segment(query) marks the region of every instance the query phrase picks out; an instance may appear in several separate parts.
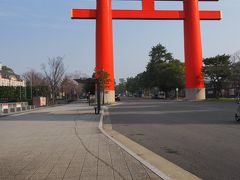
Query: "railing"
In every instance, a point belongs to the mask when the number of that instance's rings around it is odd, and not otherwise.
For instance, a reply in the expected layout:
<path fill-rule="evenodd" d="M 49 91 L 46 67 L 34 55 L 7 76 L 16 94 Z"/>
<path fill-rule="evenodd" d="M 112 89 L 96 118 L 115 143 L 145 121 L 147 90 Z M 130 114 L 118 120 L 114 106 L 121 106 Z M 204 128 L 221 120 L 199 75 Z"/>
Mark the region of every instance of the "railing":
<path fill-rule="evenodd" d="M 27 105 L 29 104 L 26 102 L 17 102 L 15 103 L 0 103 L 0 115 L 10 114 L 12 113 L 24 111 L 28 110 L 35 109 L 35 106 L 31 105 Z"/>

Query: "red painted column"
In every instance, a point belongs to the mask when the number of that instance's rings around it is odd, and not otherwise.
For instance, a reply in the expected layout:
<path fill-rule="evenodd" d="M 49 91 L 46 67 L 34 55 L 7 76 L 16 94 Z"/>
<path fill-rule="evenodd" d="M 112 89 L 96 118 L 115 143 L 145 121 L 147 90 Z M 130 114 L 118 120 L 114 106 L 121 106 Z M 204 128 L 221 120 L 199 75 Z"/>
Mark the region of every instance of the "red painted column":
<path fill-rule="evenodd" d="M 184 11 L 185 15 L 184 24 L 184 33 L 185 55 L 185 64 L 186 86 L 186 98 L 189 99 L 196 100 L 200 100 L 205 99 L 205 95 L 204 80 L 202 74 L 202 46 L 201 39 L 200 20 L 198 2 L 198 0 L 184 0 Z"/>
<path fill-rule="evenodd" d="M 142 9 L 144 10 L 153 11 L 154 9 L 155 3 L 154 5 L 154 0 L 142 0 Z"/>
<path fill-rule="evenodd" d="M 110 93 L 106 93 L 112 97 L 106 97 L 106 103 L 107 102 L 112 102 L 111 98 L 115 99 L 114 86 L 114 80 L 113 49 L 113 42 L 112 21 L 112 0 L 97 0 L 97 5 L 96 24 L 96 71 L 101 70 L 99 69 L 104 69 L 104 71 L 108 72 L 110 76 L 111 82 L 107 85 L 110 87 L 106 88 L 106 91 L 110 91 Z M 109 98 L 111 100 L 107 100 Z"/>

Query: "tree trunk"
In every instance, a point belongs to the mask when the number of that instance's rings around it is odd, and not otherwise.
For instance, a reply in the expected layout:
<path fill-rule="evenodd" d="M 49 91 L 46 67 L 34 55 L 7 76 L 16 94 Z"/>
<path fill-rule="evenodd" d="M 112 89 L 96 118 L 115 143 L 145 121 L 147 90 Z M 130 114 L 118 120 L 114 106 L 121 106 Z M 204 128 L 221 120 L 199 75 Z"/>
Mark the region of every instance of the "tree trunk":
<path fill-rule="evenodd" d="M 105 90 L 103 88 L 103 93 L 102 104 L 104 105 L 105 102 L 104 101 Z"/>

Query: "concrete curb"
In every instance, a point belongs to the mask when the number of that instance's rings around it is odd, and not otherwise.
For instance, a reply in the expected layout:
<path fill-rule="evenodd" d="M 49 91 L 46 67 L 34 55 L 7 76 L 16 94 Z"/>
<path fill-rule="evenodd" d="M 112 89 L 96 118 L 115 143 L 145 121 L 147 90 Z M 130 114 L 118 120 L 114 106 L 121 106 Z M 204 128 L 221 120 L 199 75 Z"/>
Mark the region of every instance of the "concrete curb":
<path fill-rule="evenodd" d="M 111 124 L 104 124 L 103 122 L 104 114 L 104 110 L 108 108 L 106 107 L 101 111 L 101 115 L 99 124 L 99 128 L 101 132 L 127 152 L 132 156 L 143 164 L 156 174 L 161 178 L 165 180 L 199 180 L 200 178 L 181 168 L 167 160 L 140 145 L 114 130 L 112 128 Z"/>
<path fill-rule="evenodd" d="M 169 177 L 161 171 L 156 168 L 146 161 L 139 156 L 128 148 L 118 141 L 111 136 L 104 130 L 103 125 L 104 107 L 103 110 L 101 112 L 100 120 L 99 124 L 99 128 L 104 135 L 106 136 L 118 145 L 128 153 L 136 159 L 147 167 L 153 172 L 159 176 L 161 178 L 165 180 L 171 180 L 171 178 Z"/>

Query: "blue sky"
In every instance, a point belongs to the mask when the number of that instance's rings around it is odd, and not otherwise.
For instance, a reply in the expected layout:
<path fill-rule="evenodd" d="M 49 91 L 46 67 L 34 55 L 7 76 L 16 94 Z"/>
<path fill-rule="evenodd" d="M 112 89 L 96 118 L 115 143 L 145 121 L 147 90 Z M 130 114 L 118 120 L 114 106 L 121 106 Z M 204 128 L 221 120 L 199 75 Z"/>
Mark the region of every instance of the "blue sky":
<path fill-rule="evenodd" d="M 13 68 L 17 73 L 21 74 L 32 68 L 41 72 L 40 64 L 48 62 L 48 57 L 65 56 L 64 62 L 67 68 L 67 72 L 79 71 L 91 75 L 95 65 L 95 20 L 70 20 L 70 13 L 72 8 L 95 8 L 95 0 L 0 0 L 0 62 Z M 136 75 L 144 70 L 149 60 L 148 54 L 152 47 L 158 43 L 163 44 L 169 51 L 173 53 L 174 57 L 183 60 L 184 55 L 183 36 L 183 21 L 114 21 L 113 25 L 114 31 L 114 39 L 115 79 L 124 78 Z M 202 31 L 203 53 L 204 57 L 214 56 L 218 54 L 231 54 L 240 49 L 240 0 L 222 0 L 218 2 L 204 2 L 200 3 L 200 8 L 208 10 L 223 10 L 223 19 L 220 21 L 202 21 L 201 26 Z M 140 2 L 118 2 L 113 2 L 113 8 L 126 9 L 140 9 Z M 156 3 L 157 9 L 182 9 L 182 2 L 163 2 Z"/>

